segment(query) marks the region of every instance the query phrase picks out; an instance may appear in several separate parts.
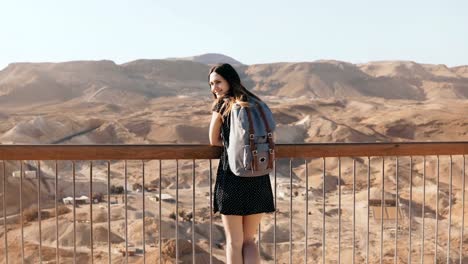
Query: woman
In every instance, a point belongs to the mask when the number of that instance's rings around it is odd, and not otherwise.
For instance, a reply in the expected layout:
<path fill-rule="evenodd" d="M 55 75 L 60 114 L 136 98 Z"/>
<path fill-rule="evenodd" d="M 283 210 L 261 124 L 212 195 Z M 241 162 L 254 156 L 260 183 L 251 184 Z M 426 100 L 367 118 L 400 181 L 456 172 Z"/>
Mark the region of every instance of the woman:
<path fill-rule="evenodd" d="M 226 251 L 227 263 L 260 263 L 260 256 L 255 241 L 255 236 L 258 231 L 258 226 L 264 213 L 269 213 L 275 211 L 269 174 L 257 177 L 239 177 L 233 174 L 227 161 L 226 150 L 218 166 L 214 195 L 214 212 L 220 212 L 226 235 Z M 250 96 L 260 100 L 257 96 L 250 92 L 241 84 L 240 77 L 232 66 L 228 64 L 220 64 L 211 68 L 208 79 L 214 99 L 212 116 L 209 131 L 210 144 L 214 146 L 222 146 L 229 143 L 229 117 L 231 108 L 235 102 L 244 104 Z"/>

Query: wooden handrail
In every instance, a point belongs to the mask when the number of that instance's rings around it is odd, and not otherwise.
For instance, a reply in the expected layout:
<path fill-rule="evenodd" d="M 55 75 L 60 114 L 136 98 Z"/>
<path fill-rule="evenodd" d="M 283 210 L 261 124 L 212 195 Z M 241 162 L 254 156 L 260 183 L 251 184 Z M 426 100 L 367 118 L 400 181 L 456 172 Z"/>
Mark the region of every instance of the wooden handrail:
<path fill-rule="evenodd" d="M 172 145 L 0 145 L 0 160 L 145 160 L 160 159 L 164 160 L 175 159 L 216 159 L 220 157 L 223 148 L 206 145 L 187 145 L 176 144 Z M 306 144 L 276 144 L 276 158 L 305 158 L 330 157 L 403 156 L 442 155 L 463 155 L 468 154 L 468 141 L 461 142 L 427 142 L 383 143 L 328 143 Z"/>

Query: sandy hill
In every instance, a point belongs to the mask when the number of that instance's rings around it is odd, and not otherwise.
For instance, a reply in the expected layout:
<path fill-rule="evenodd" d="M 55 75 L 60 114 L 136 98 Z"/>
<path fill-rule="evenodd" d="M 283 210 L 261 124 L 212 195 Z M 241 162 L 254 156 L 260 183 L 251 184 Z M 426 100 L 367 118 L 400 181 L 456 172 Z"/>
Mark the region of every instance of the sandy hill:
<path fill-rule="evenodd" d="M 206 79 L 208 66 L 196 62 L 188 61 L 179 61 L 157 60 L 138 60 L 122 64 L 122 67 L 133 77 L 138 77 L 150 80 L 163 81 L 167 82 L 170 81 L 177 81 L 181 82 L 185 81 L 190 82 L 198 82 L 203 79 Z"/>
<path fill-rule="evenodd" d="M 423 98 L 427 100 L 436 100 L 444 98 L 455 99 L 468 98 L 468 93 L 467 66 L 449 68 L 445 65 L 421 64 L 409 61 L 382 61 L 380 62 L 372 62 L 359 65 L 360 69 L 370 75 L 377 78 L 391 78 L 400 80 L 419 90 L 424 95 Z"/>
<path fill-rule="evenodd" d="M 228 63 L 232 65 L 237 66 L 243 65 L 242 63 L 232 57 L 217 53 L 208 53 L 204 54 L 187 57 L 171 58 L 167 58 L 167 60 L 175 60 L 188 61 L 192 61 L 208 65 L 211 65 L 221 63 Z"/>
<path fill-rule="evenodd" d="M 154 97 L 178 95 L 195 87 L 201 87 L 201 81 L 206 84 L 206 76 L 207 66 L 198 63 L 170 61 L 134 61 L 120 66 L 110 61 L 75 61 L 62 63 L 24 63 L 12 64 L 0 72 L 0 101 L 1 105 L 17 106 L 35 104 L 47 104 L 73 100 L 88 102 L 110 103 L 120 105 L 139 104 Z M 177 73 L 182 73 L 179 80 L 177 77 Z"/>
<path fill-rule="evenodd" d="M 454 67 L 450 69 L 453 71 L 458 75 L 465 78 L 468 78 L 468 66 L 457 66 L 459 67 Z"/>
<path fill-rule="evenodd" d="M 405 79 L 428 79 L 459 78 L 463 78 L 463 69 L 466 69 L 466 66 L 463 66 L 450 68 L 443 64 L 421 64 L 411 61 L 376 61 L 358 65 L 361 70 L 374 77 L 384 76 L 389 77 L 397 77 Z"/>
<path fill-rule="evenodd" d="M 279 96 L 295 97 L 304 96 L 315 98 L 329 98 L 336 97 L 340 98 L 369 96 L 390 99 L 399 99 L 424 100 L 424 95 L 418 89 L 401 80 L 389 77 L 383 78 L 377 78 L 369 75 L 361 70 L 355 65 L 349 63 L 336 61 L 318 61 L 316 62 L 292 63 L 262 64 L 249 66 L 246 72 L 256 90 L 264 92 L 266 94 L 273 94 Z"/>

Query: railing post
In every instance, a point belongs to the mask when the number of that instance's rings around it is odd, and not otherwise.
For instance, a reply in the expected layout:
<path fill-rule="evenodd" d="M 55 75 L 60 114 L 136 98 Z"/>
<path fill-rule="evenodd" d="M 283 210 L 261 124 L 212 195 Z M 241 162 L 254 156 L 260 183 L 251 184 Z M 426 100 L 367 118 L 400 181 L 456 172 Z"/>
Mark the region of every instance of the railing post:
<path fill-rule="evenodd" d="M 339 224 L 338 229 L 338 264 L 342 263 L 341 262 L 341 157 L 338 157 L 338 201 L 338 220 Z"/>
<path fill-rule="evenodd" d="M 159 252 L 159 264 L 163 263 L 162 262 L 162 226 L 161 228 L 162 220 L 162 162 L 163 161 L 159 160 L 159 197 L 158 201 L 159 207 L 158 206 L 159 212 L 159 217 L 158 222 L 159 220 L 158 227 L 158 236 L 159 242 L 158 240 Z"/>
<path fill-rule="evenodd" d="M 179 205 L 178 207 L 179 201 L 178 202 L 179 196 L 179 191 L 178 193 L 179 185 L 179 163 L 177 159 L 176 162 L 176 211 L 175 222 L 176 220 L 175 227 L 175 233 L 176 237 L 175 244 L 176 245 L 175 250 L 175 255 L 176 263 L 178 263 L 179 255 L 179 246 L 178 242 L 179 238 Z"/>
<path fill-rule="evenodd" d="M 369 225 L 370 227 L 370 206 L 369 202 L 370 198 L 370 183 L 371 165 L 371 161 L 369 156 L 366 158 L 368 159 L 367 166 L 368 164 L 367 171 L 367 223 L 366 242 L 366 264 L 370 263 L 369 262 L 369 253 L 370 235 L 369 237 L 370 231 Z"/>
<path fill-rule="evenodd" d="M 451 240 L 451 230 L 452 210 L 452 174 L 453 166 L 452 155 L 450 155 L 449 175 L 449 210 L 448 229 L 447 248 L 447 263 L 450 263 L 450 258 Z"/>
<path fill-rule="evenodd" d="M 308 204 L 309 200 L 308 195 L 309 191 L 308 182 L 309 173 L 308 172 L 308 163 L 306 159 L 304 163 L 305 167 L 305 181 L 306 185 L 305 190 L 305 231 L 304 229 L 305 237 L 305 244 L 304 255 L 305 253 L 304 263 L 307 264 L 308 254 L 307 255 L 308 241 Z"/>
<path fill-rule="evenodd" d="M 354 157 L 353 160 L 353 218 L 352 220 L 353 224 L 352 245 L 353 246 L 352 253 L 352 264 L 356 263 L 355 262 L 356 248 L 356 223 L 356 179 L 356 161 Z"/>
<path fill-rule="evenodd" d="M 465 172 L 466 166 L 465 159 L 465 155 L 463 155 L 462 175 L 462 214 L 461 229 L 460 248 L 459 252 L 460 258 L 459 256 L 460 262 L 460 264 L 462 264 L 462 263 L 464 256 L 463 246 L 464 238 L 464 220 L 465 208 L 465 192 L 466 186 L 465 182 L 466 176 Z"/>
<path fill-rule="evenodd" d="M 37 192 L 38 198 L 37 196 L 38 202 L 37 200 L 38 210 L 38 219 L 39 239 L 39 263 L 42 263 L 42 237 L 41 218 L 41 172 L 40 161 L 37 161 L 37 175 L 36 173 L 37 178 L 37 182 L 38 188 L 37 186 L 38 194 Z"/>
<path fill-rule="evenodd" d="M 4 247 L 5 263 L 8 263 L 8 233 L 7 226 L 6 207 L 6 163 L 3 159 L 2 163 L 3 177 L 2 203 L 3 205 L 3 212 L 4 236 Z"/>
<path fill-rule="evenodd" d="M 55 161 L 55 204 L 55 220 L 56 226 L 55 230 L 56 232 L 56 263 L 60 263 L 59 260 L 60 260 L 59 247 L 59 241 L 58 222 L 58 213 L 59 215 L 58 206 L 58 165 L 56 159 Z"/>
<path fill-rule="evenodd" d="M 195 246 L 195 214 L 196 216 L 195 207 L 195 200 L 196 196 L 195 195 L 196 191 L 195 184 L 195 159 L 193 159 L 192 162 L 192 263 L 195 264 L 196 247 Z"/>
<path fill-rule="evenodd" d="M 325 224 L 326 219 L 325 215 L 326 211 L 326 160 L 324 156 L 323 159 L 323 179 L 322 186 L 323 190 L 322 197 L 323 201 L 322 210 L 323 210 L 322 215 L 322 263 L 325 264 L 326 262 L 326 222 Z"/>
<path fill-rule="evenodd" d="M 292 226 L 293 211 L 292 204 L 293 187 L 292 184 L 292 159 L 290 159 L 289 162 L 289 170 L 290 188 L 290 192 L 289 211 L 290 211 L 289 218 L 289 263 L 291 264 L 292 262 L 292 231 L 293 233 Z"/>
<path fill-rule="evenodd" d="M 209 260 L 210 264 L 212 264 L 213 252 L 212 250 L 213 248 L 212 242 L 213 238 L 213 209 L 212 204 L 213 206 L 212 191 L 213 178 L 212 171 L 212 161 L 210 158 L 209 163 L 209 184 L 210 192 L 209 190 L 210 200 L 210 206 L 209 204 L 210 212 L 210 220 L 209 239 L 209 244 L 210 256 Z"/>
<path fill-rule="evenodd" d="M 20 212 L 21 232 L 21 263 L 24 263 L 25 258 L 24 245 L 24 228 L 23 209 L 23 181 L 24 173 L 23 162 L 25 161 L 20 161 L 20 198 L 19 202 L 20 206 Z"/>
<path fill-rule="evenodd" d="M 125 260 L 127 264 L 128 262 L 128 195 L 127 197 L 128 190 L 127 186 L 128 182 L 128 173 L 127 160 L 125 160 L 124 163 L 124 200 L 125 224 Z"/>
<path fill-rule="evenodd" d="M 143 263 L 146 264 L 146 231 L 145 224 L 146 226 L 145 216 L 146 218 L 145 209 L 145 162 L 146 161 L 142 160 L 142 204 L 143 208 L 142 215 L 143 220 L 142 233 L 142 243 L 143 250 L 142 248 L 143 254 Z"/>
<path fill-rule="evenodd" d="M 382 185 L 381 204 L 381 214 L 380 241 L 380 263 L 382 264 L 383 262 L 383 234 L 384 230 L 383 225 L 384 218 L 385 202 L 385 157 L 382 156 L 382 168 L 381 177 Z"/>
<path fill-rule="evenodd" d="M 273 240 L 274 248 L 274 264 L 276 264 L 277 260 L 277 256 L 276 237 L 277 217 L 278 206 L 277 201 L 277 162 L 275 158 L 274 163 L 274 203 L 275 207 L 274 218 Z"/>
<path fill-rule="evenodd" d="M 421 234 L 422 232 L 421 247 L 421 263 L 423 264 L 424 262 L 424 257 L 425 233 L 425 211 L 426 187 L 426 156 L 424 156 L 423 159 L 423 195 L 422 214 L 422 227 Z"/>
<path fill-rule="evenodd" d="M 93 163 L 94 162 L 90 161 L 89 166 L 90 166 L 89 170 L 89 181 L 90 179 L 89 186 L 89 191 L 90 209 L 89 207 L 90 213 L 90 253 L 91 263 L 94 263 L 94 248 L 93 229 L 93 201 L 94 203 L 93 194 Z"/>
<path fill-rule="evenodd" d="M 76 188 L 75 169 L 75 163 L 76 162 L 72 161 L 72 174 L 73 202 L 73 263 L 75 264 L 76 262 Z"/>
<path fill-rule="evenodd" d="M 408 263 L 411 263 L 412 251 L 412 196 L 413 176 L 413 170 L 412 157 L 410 156 L 409 164 L 410 164 L 409 168 L 410 172 L 409 187 L 409 193 L 410 197 L 409 202 L 409 231 L 408 229 L 409 237 L 409 248 L 408 259 Z"/>
<path fill-rule="evenodd" d="M 395 223 L 395 246 L 394 259 L 394 263 L 396 264 L 398 259 L 398 239 L 399 219 L 399 173 L 399 159 L 397 155 L 395 162 L 395 166 L 396 190 L 396 194 L 395 201 L 396 205 L 397 215 Z"/>
<path fill-rule="evenodd" d="M 437 263 L 438 247 L 438 230 L 439 210 L 439 197 L 440 177 L 440 160 L 438 154 L 437 157 L 437 183 L 436 202 L 436 218 L 435 235 L 434 244 L 435 242 L 434 255 L 434 263 Z"/>
<path fill-rule="evenodd" d="M 107 217 L 108 241 L 108 264 L 111 264 L 112 259 L 111 252 L 111 223 L 110 225 L 111 217 L 111 212 L 110 208 L 111 202 L 110 204 L 111 194 L 110 175 L 111 174 L 110 167 L 110 161 L 107 161 Z"/>

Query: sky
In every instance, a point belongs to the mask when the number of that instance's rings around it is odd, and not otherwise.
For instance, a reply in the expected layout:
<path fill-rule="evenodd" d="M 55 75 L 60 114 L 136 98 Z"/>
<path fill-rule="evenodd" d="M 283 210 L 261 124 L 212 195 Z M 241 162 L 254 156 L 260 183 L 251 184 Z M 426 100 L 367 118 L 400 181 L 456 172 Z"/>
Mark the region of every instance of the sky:
<path fill-rule="evenodd" d="M 394 0 L 390 1 L 360 0 L 348 1 L 280 0 L 193 1 L 159 0 L 1 0 L 0 5 L 0 70 L 13 62 L 57 62 L 75 60 L 112 60 L 119 64 L 139 59 L 159 59 L 190 56 L 208 53 L 222 53 L 247 64 L 313 61 L 323 59 L 330 59 L 358 63 L 382 60 L 410 60 L 420 63 L 443 64 L 449 66 L 468 65 L 468 1 L 458 0 L 435 1 L 429 0 Z"/>

